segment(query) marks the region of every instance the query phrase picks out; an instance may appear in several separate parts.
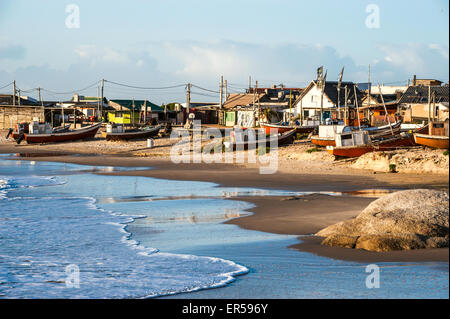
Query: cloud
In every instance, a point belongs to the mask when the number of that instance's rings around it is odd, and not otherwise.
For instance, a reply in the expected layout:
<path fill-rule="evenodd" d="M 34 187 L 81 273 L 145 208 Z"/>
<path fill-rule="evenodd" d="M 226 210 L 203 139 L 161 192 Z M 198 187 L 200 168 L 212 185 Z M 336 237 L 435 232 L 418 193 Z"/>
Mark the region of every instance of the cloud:
<path fill-rule="evenodd" d="M 381 44 L 376 47 L 384 56 L 374 67 L 379 70 L 380 74 L 388 79 L 394 76 L 411 78 L 414 73 L 421 77 L 435 78 L 443 80 L 448 80 L 449 72 L 448 73 L 449 61 L 448 46 L 436 44 L 425 44 L 410 43 L 406 44 Z"/>
<path fill-rule="evenodd" d="M 18 60 L 24 58 L 26 53 L 26 48 L 20 45 L 9 44 L 0 44 L 0 59 Z"/>
<path fill-rule="evenodd" d="M 102 78 L 112 81 L 139 86 L 154 87 L 167 86 L 191 82 L 217 91 L 220 74 L 231 83 L 241 83 L 240 87 L 246 87 L 249 74 L 258 81 L 260 86 L 282 83 L 289 86 L 306 86 L 316 75 L 316 68 L 322 65 L 328 70 L 328 80 L 337 80 L 341 68 L 345 66 L 344 81 L 367 82 L 367 65 L 358 65 L 351 56 L 343 56 L 332 46 L 317 44 L 287 44 L 271 45 L 222 40 L 213 42 L 175 41 L 141 44 L 137 48 L 129 47 L 125 49 L 86 44 L 74 48 L 75 58 L 67 62 L 68 68 L 61 70 L 56 69 L 49 64 L 38 66 L 21 66 L 13 72 L 0 74 L 5 79 L 16 79 L 19 86 L 24 89 L 38 86 L 57 91 L 69 91 L 86 86 Z M 448 47 L 436 44 L 385 44 L 374 46 L 375 61 L 371 62 L 371 77 L 374 83 L 405 82 L 415 74 L 421 77 L 437 78 L 444 81 L 448 81 Z M 104 94 L 109 97 L 136 98 L 148 98 L 157 103 L 173 101 L 183 101 L 185 97 L 184 88 L 162 91 L 154 90 L 142 91 L 116 86 L 108 83 Z M 95 88 L 85 94 L 97 94 Z M 205 100 L 215 100 L 208 96 Z"/>

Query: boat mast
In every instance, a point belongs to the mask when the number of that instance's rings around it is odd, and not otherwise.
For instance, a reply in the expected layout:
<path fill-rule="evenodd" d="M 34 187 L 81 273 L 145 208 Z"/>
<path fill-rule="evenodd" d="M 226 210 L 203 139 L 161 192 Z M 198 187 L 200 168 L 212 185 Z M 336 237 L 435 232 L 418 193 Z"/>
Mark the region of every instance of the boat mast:
<path fill-rule="evenodd" d="M 291 114 L 292 102 L 291 104 L 292 100 L 292 90 L 290 90 L 289 93 L 289 120 L 288 122 L 290 126 L 291 123 Z"/>
<path fill-rule="evenodd" d="M 359 113 L 358 98 L 356 89 L 356 85 L 354 85 L 354 95 L 356 107 L 357 116 L 358 124 L 359 129 L 361 130 L 361 125 L 360 120 Z"/>
<path fill-rule="evenodd" d="M 390 124 L 389 114 L 388 114 L 386 106 L 384 100 L 383 96 L 381 92 L 381 88 L 378 84 L 379 92 L 383 105 L 384 109 L 386 114 L 387 120 L 389 124 L 392 136 L 393 135 L 394 135 L 393 129 L 391 123 Z"/>

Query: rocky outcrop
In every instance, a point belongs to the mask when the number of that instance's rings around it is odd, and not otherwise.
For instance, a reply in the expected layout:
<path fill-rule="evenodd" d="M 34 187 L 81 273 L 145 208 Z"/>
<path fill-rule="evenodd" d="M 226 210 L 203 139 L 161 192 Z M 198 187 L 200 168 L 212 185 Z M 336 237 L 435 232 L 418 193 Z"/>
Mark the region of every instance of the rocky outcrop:
<path fill-rule="evenodd" d="M 396 192 L 377 199 L 364 209 L 356 218 L 335 224 L 319 231 L 316 236 L 326 237 L 321 244 L 325 245 L 361 249 L 380 252 L 385 251 L 449 247 L 449 197 L 447 192 L 423 189 Z"/>

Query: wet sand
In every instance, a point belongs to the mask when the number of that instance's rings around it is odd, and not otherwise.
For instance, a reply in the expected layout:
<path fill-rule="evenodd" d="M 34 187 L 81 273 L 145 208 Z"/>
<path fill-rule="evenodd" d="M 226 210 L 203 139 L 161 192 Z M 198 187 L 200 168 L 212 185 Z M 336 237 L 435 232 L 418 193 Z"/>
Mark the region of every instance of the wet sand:
<path fill-rule="evenodd" d="M 104 174 L 135 176 L 144 176 L 164 179 L 212 182 L 225 187 L 251 187 L 255 188 L 289 190 L 301 192 L 347 192 L 374 189 L 436 188 L 448 190 L 448 175 L 429 175 L 425 179 L 423 174 L 397 174 L 381 173 L 375 174 L 364 171 L 345 168 L 337 168 L 333 170 L 311 167 L 281 165 L 277 173 L 269 175 L 260 175 L 257 165 L 213 164 L 173 164 L 169 159 L 110 155 L 94 155 L 90 154 L 74 155 L 67 151 L 59 151 L 49 155 L 47 149 L 34 146 L 30 148 L 25 147 L 28 153 L 42 152 L 44 156 L 24 157 L 25 160 L 62 162 L 97 166 L 152 167 L 147 170 L 124 171 Z M 312 234 L 323 228 L 340 221 L 354 217 L 368 205 L 374 198 L 347 196 L 332 196 L 317 194 L 295 198 L 267 197 L 246 197 L 240 199 L 252 203 L 256 206 L 250 210 L 254 215 L 228 221 L 243 228 L 274 233 L 300 235 L 302 242 L 289 247 L 336 259 L 366 262 L 399 261 L 448 261 L 449 249 L 420 250 L 382 253 L 369 252 L 360 250 L 320 246 L 320 238 L 302 236 Z M 18 153 L 19 148 L 9 145 L 0 145 L 0 153 Z"/>
<path fill-rule="evenodd" d="M 255 214 L 226 222 L 248 229 L 281 234 L 306 235 L 299 238 L 302 242 L 288 247 L 290 248 L 312 253 L 320 256 L 342 260 L 368 263 L 373 262 L 402 262 L 449 261 L 449 248 L 385 252 L 372 252 L 359 249 L 352 249 L 324 246 L 319 243 L 324 239 L 316 236 L 307 236 L 315 233 L 321 229 L 343 220 L 353 218 L 357 215 L 371 202 L 377 198 L 369 198 L 349 196 L 333 196 L 318 194 L 299 196 L 294 199 L 290 197 L 240 198 L 255 205 L 255 207 L 249 210 Z"/>

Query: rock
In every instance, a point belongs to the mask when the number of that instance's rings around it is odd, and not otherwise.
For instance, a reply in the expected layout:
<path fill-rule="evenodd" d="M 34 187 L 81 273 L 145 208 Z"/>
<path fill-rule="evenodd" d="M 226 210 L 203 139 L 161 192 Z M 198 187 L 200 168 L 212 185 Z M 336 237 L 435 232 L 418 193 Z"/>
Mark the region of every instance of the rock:
<path fill-rule="evenodd" d="M 405 250 L 425 248 L 449 247 L 449 198 L 448 193 L 442 191 L 422 189 L 395 192 L 376 200 L 367 206 L 356 218 L 332 225 L 318 232 L 317 236 L 326 237 L 321 244 L 325 245 L 379 251 Z"/>

